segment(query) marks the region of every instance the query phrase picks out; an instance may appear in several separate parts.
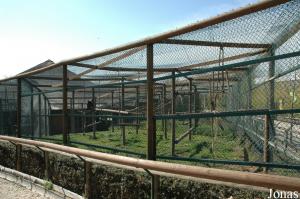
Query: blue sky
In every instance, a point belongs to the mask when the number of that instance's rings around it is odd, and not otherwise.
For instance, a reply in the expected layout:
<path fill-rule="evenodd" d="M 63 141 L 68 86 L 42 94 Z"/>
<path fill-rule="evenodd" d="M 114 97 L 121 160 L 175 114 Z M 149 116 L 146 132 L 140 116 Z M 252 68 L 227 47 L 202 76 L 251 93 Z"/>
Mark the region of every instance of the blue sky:
<path fill-rule="evenodd" d="M 187 0 L 183 1 L 175 0 L 126 0 L 42 0 L 0 0 L 0 43 L 1 65 L 0 78 L 6 77 L 14 75 L 46 60 L 50 59 L 56 62 L 72 57 L 91 53 L 163 32 L 195 22 L 257 1 L 258 0 Z"/>

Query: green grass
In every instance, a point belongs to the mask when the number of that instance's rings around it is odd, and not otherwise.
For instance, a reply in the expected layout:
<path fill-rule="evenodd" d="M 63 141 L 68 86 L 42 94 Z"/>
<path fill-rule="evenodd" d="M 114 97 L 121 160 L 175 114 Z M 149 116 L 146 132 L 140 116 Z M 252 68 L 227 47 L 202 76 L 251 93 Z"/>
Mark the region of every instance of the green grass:
<path fill-rule="evenodd" d="M 216 135 L 214 139 L 213 133 L 211 129 L 211 120 L 203 120 L 199 121 L 199 126 L 194 131 L 190 142 L 187 136 L 178 144 L 176 144 L 176 156 L 180 157 L 200 159 L 238 160 L 243 161 L 243 160 L 252 162 L 261 161 L 263 156 L 254 152 L 254 146 L 249 143 L 246 138 L 235 135 L 235 130 L 231 128 L 231 126 L 222 119 L 215 120 L 214 131 Z M 96 139 L 93 139 L 93 133 L 91 132 L 83 134 L 84 133 L 74 133 L 70 135 L 71 141 L 94 145 L 107 147 L 124 150 L 146 155 L 147 151 L 147 136 L 145 126 L 143 123 L 137 135 L 135 127 L 126 127 L 126 145 L 122 144 L 120 128 L 115 128 L 115 132 L 107 131 L 96 132 Z M 168 130 L 167 139 L 164 138 L 164 134 L 161 127 L 161 122 L 157 122 L 157 155 L 162 156 L 171 156 L 171 139 L 170 122 L 168 125 Z M 185 164 L 213 166 L 217 168 L 239 170 L 251 172 L 254 172 L 259 168 L 250 166 L 229 165 L 206 163 L 178 160 L 165 160 L 163 161 Z M 130 154 L 103 149 L 96 147 L 71 143 L 71 146 L 96 151 L 112 153 L 116 153 L 122 155 L 130 156 Z M 176 138 L 180 137 L 185 131 L 189 129 L 188 125 L 182 121 L 176 121 Z M 274 169 L 269 173 L 291 176 L 300 176 L 299 172 L 294 172 L 293 170 L 279 169 Z M 54 135 L 48 137 L 62 140 L 62 135 Z M 214 148 L 212 148 L 212 142 L 215 139 Z M 247 158 L 244 160 L 245 150 L 247 154 Z"/>
<path fill-rule="evenodd" d="M 213 134 L 211 130 L 211 125 L 210 121 L 200 122 L 198 127 L 193 132 L 191 141 L 189 141 L 188 136 L 182 140 L 179 144 L 176 144 L 176 155 L 181 157 L 194 158 L 207 158 L 216 159 L 239 160 L 243 160 L 243 144 L 239 144 L 239 139 L 233 135 L 232 130 L 228 125 L 223 122 L 221 124 L 223 130 L 217 125 L 215 125 L 214 130 L 217 135 L 214 144 L 214 148 L 212 148 Z M 74 133 L 70 135 L 71 141 L 120 149 L 145 154 L 147 153 L 147 133 L 145 128 L 145 124 L 142 124 L 137 135 L 136 132 L 135 127 L 126 127 L 126 144 L 122 145 L 122 140 L 120 128 L 115 128 L 115 131 L 104 131 L 96 132 L 96 139 L 93 139 L 93 132 L 85 133 Z M 157 124 L 157 154 L 164 156 L 171 156 L 171 137 L 170 124 L 169 122 L 168 129 L 167 139 L 164 138 L 164 134 L 161 127 L 161 123 L 160 120 Z M 180 137 L 183 133 L 189 129 L 189 127 L 187 123 L 183 121 L 176 121 L 176 138 Z M 98 148 L 85 146 L 76 144 L 72 144 L 73 146 L 99 151 L 104 151 Z M 53 135 L 55 136 L 50 136 L 51 138 L 62 139 L 62 135 Z M 250 158 L 252 154 L 250 151 Z"/>
<path fill-rule="evenodd" d="M 296 108 L 300 108 L 300 88 L 296 82 L 296 85 L 294 90 L 293 82 L 283 81 L 279 81 L 275 83 L 275 90 L 274 97 L 276 108 L 281 109 L 289 109 L 293 107 Z M 264 85 L 258 87 L 253 90 L 252 97 L 252 104 L 254 108 L 264 108 L 268 106 L 268 95 L 270 91 L 269 92 L 268 84 L 264 84 Z"/>

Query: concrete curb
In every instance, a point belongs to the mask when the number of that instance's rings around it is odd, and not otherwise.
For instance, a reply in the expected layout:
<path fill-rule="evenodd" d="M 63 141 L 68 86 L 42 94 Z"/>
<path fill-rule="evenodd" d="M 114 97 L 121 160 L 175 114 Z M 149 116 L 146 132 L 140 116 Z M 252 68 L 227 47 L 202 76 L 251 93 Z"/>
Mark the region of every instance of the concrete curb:
<path fill-rule="evenodd" d="M 0 165 L 0 178 L 2 178 L 9 181 L 17 184 L 23 187 L 39 194 L 50 199 L 83 199 L 85 198 L 75 193 L 61 187 L 53 184 L 53 189 L 49 190 L 45 188 L 46 181 L 15 170 L 4 167 Z"/>

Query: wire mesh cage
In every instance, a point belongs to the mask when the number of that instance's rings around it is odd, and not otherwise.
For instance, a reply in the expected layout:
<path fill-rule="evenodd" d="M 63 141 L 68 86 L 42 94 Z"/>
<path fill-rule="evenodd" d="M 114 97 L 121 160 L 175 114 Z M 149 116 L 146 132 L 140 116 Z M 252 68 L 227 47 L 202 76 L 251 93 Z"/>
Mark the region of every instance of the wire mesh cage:
<path fill-rule="evenodd" d="M 21 102 L 20 106 L 21 116 L 20 128 L 22 137 L 38 139 L 101 151 L 145 158 L 157 159 L 197 164 L 219 166 L 256 172 L 263 168 L 286 175 L 298 175 L 300 158 L 299 154 L 300 144 L 299 119 L 300 107 L 299 85 L 300 53 L 300 1 L 295 0 L 282 3 L 237 16 L 214 21 L 209 24 L 203 22 L 182 31 L 118 48 L 56 64 L 48 61 L 8 80 L 2 81 L 0 88 L 1 102 L 0 129 L 2 134 L 16 135 L 18 94 L 20 92 Z M 18 92 L 18 84 L 22 85 Z M 21 84 L 16 79 L 22 79 Z"/>

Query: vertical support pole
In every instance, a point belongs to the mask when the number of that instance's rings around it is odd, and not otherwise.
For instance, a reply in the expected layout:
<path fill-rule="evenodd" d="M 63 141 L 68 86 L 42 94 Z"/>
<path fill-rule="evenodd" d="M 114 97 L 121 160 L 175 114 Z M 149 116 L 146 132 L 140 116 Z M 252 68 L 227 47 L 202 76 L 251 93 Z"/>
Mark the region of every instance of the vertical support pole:
<path fill-rule="evenodd" d="M 111 91 L 111 106 L 113 110 L 114 108 L 114 91 Z M 112 117 L 111 123 L 112 122 L 111 124 L 112 128 L 112 132 L 114 132 L 114 117 L 113 116 L 114 116 L 112 112 Z"/>
<path fill-rule="evenodd" d="M 136 134 L 138 134 L 139 130 L 139 86 L 137 86 L 136 89 L 136 109 L 137 107 L 136 112 L 137 112 L 136 119 Z"/>
<path fill-rule="evenodd" d="M 191 115 L 192 112 L 192 90 L 193 92 L 192 87 L 192 79 L 189 79 L 189 105 L 188 110 Z M 192 118 L 189 118 L 189 129 L 192 128 Z M 190 131 L 189 136 L 189 140 L 191 140 L 192 136 L 192 131 Z"/>
<path fill-rule="evenodd" d="M 74 116 L 75 112 L 75 92 L 73 89 L 72 94 L 72 101 L 71 99 L 72 103 L 72 109 L 71 124 L 71 133 L 75 133 L 75 114 Z"/>
<path fill-rule="evenodd" d="M 51 105 L 49 101 L 47 103 L 47 126 L 49 136 L 51 133 L 50 120 L 51 122 L 51 112 L 52 114 Z"/>
<path fill-rule="evenodd" d="M 199 108 L 200 98 L 198 91 L 197 93 L 197 88 L 198 87 L 194 86 L 194 112 L 197 113 L 199 112 Z M 198 118 L 195 118 L 194 121 L 194 127 L 196 128 L 198 125 L 198 120 L 199 122 Z"/>
<path fill-rule="evenodd" d="M 17 115 L 16 122 L 16 137 L 21 138 L 21 81 L 23 81 L 19 78 L 18 80 L 17 78 L 17 108 L 16 106 L 17 110 L 16 117 Z"/>
<path fill-rule="evenodd" d="M 31 86 L 30 89 L 31 94 L 30 99 L 30 124 L 31 136 L 33 140 L 34 134 L 34 114 L 33 105 L 33 101 L 34 99 L 32 94 L 33 92 L 33 87 L 30 85 Z"/>
<path fill-rule="evenodd" d="M 121 91 L 121 111 L 124 111 L 125 106 L 124 108 L 125 103 L 124 100 L 125 93 L 124 78 L 122 78 Z M 124 120 L 122 117 L 121 122 L 122 123 L 121 127 L 122 141 L 123 145 L 127 144 L 126 143 L 125 131 Z"/>
<path fill-rule="evenodd" d="M 164 83 L 163 88 L 163 114 L 166 114 L 166 86 Z M 162 120 L 163 122 L 164 138 L 167 139 L 167 120 L 165 119 Z"/>
<path fill-rule="evenodd" d="M 270 109 L 274 109 L 275 107 L 275 84 L 274 79 L 273 79 L 269 81 L 269 99 L 268 97 L 269 107 Z M 269 68 L 268 77 L 270 78 L 274 76 L 275 74 L 275 61 L 273 60 L 269 62 Z M 270 56 L 274 56 L 275 53 L 272 47 L 270 50 Z"/>
<path fill-rule="evenodd" d="M 3 115 L 3 110 L 2 109 L 4 108 L 2 99 L 0 99 L 0 118 L 1 132 L 0 133 L 4 133 L 4 124 L 3 117 L 4 113 Z"/>
<path fill-rule="evenodd" d="M 63 65 L 63 111 L 62 109 L 63 113 L 63 144 L 66 145 L 68 144 L 68 127 L 69 129 L 68 120 L 68 105 L 67 98 L 68 94 L 67 87 L 68 82 L 67 71 L 67 65 Z"/>
<path fill-rule="evenodd" d="M 203 100 L 203 109 L 202 107 L 203 111 L 206 111 L 207 108 L 206 107 L 207 100 L 206 102 L 207 99 L 205 99 L 209 96 L 205 94 L 204 93 Z M 201 96 L 201 95 L 200 94 L 200 96 Z"/>
<path fill-rule="evenodd" d="M 172 71 L 172 97 L 171 106 L 172 106 L 171 110 L 171 114 L 175 114 L 176 112 L 176 96 L 175 79 L 175 71 Z M 171 134 L 172 132 L 172 139 L 171 152 L 172 156 L 175 156 L 175 141 L 176 137 L 174 136 L 176 136 L 175 131 L 176 133 L 176 123 L 175 119 L 172 119 Z"/>
<path fill-rule="evenodd" d="M 91 179 L 92 173 L 91 171 L 92 163 L 85 161 L 84 164 L 85 170 L 84 168 L 85 174 L 85 193 L 84 195 L 86 199 L 90 199 L 91 197 Z"/>
<path fill-rule="evenodd" d="M 82 105 L 82 110 L 81 108 L 82 112 L 82 122 L 81 120 L 82 124 L 82 132 L 84 136 L 85 132 L 85 128 L 86 120 L 84 107 L 84 103 L 80 104 Z"/>
<path fill-rule="evenodd" d="M 44 103 L 44 125 L 45 135 L 47 135 L 48 137 L 49 133 L 47 129 L 47 113 L 48 115 L 47 108 L 47 101 L 45 96 L 43 97 Z"/>
<path fill-rule="evenodd" d="M 21 138 L 21 81 L 22 81 L 19 77 L 17 80 L 17 107 L 16 130 L 16 137 Z M 17 171 L 21 171 L 21 164 L 22 162 L 21 157 L 22 145 L 18 144 L 16 146 L 16 169 Z"/>
<path fill-rule="evenodd" d="M 96 103 L 95 94 L 95 90 L 96 89 L 92 88 L 92 101 L 93 105 L 92 110 L 92 117 L 93 133 L 93 139 L 96 139 L 96 120 L 95 113 Z"/>
<path fill-rule="evenodd" d="M 275 80 L 273 79 L 269 81 L 269 96 L 268 100 L 269 104 L 269 109 L 275 109 Z M 271 116 L 270 117 L 270 127 L 269 129 L 270 139 L 271 141 L 274 137 L 275 135 L 274 122 L 274 118 L 277 117 L 273 115 Z M 275 74 L 275 60 L 273 60 L 269 62 L 269 75 L 268 73 L 269 78 L 273 77 Z M 269 161 L 272 161 L 273 158 L 272 149 L 269 149 Z M 270 56 L 274 56 L 275 54 L 274 48 L 273 46 L 270 50 Z"/>
<path fill-rule="evenodd" d="M 246 108 L 251 109 L 252 109 L 252 71 L 253 70 L 249 69 L 247 71 L 247 76 L 248 92 L 248 97 L 247 95 L 248 101 L 248 107 Z"/>
<path fill-rule="evenodd" d="M 50 176 L 49 169 L 49 152 L 44 150 L 43 152 L 44 154 L 44 158 L 45 168 L 44 175 L 45 179 L 49 180 L 50 178 L 49 174 Z"/>
<path fill-rule="evenodd" d="M 265 115 L 265 123 L 264 140 L 264 148 L 263 153 L 264 151 L 264 162 L 266 163 L 270 162 L 270 150 L 269 146 L 270 132 L 270 125 L 271 119 L 269 114 Z M 268 170 L 268 169 L 267 166 L 264 170 L 267 174 Z"/>
<path fill-rule="evenodd" d="M 42 134 L 41 129 L 41 123 L 42 125 L 41 118 L 42 120 L 41 115 L 41 94 L 39 94 L 38 97 L 38 127 L 39 137 L 43 136 L 40 134 Z"/>
<path fill-rule="evenodd" d="M 149 160 L 156 160 L 156 132 L 154 114 L 154 104 L 153 95 L 154 91 L 153 70 L 153 44 L 149 44 L 148 46 L 147 44 L 147 123 L 148 145 L 148 151 L 147 155 Z M 151 175 L 151 198 L 154 199 L 158 198 L 159 192 L 159 176 L 155 175 Z"/>
<path fill-rule="evenodd" d="M 72 94 L 72 110 L 76 109 L 75 108 L 75 92 L 73 89 Z"/>

